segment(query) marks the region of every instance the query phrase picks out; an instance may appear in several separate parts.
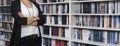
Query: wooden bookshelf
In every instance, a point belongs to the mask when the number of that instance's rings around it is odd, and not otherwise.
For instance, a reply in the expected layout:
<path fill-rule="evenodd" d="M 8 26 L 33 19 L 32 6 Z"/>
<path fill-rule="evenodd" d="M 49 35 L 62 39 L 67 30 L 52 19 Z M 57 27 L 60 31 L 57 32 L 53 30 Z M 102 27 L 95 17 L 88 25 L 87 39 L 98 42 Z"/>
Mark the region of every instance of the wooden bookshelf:
<path fill-rule="evenodd" d="M 13 0 L 0 0 L 0 41 L 4 41 L 5 42 L 5 46 L 6 46 L 10 45 L 7 43 L 10 42 L 10 41 L 12 30 L 11 28 L 13 23 L 13 19 L 11 15 L 11 1 Z"/>
<path fill-rule="evenodd" d="M 0 28 L 0 31 L 12 33 L 12 30 L 6 30 L 2 28 Z"/>
<path fill-rule="evenodd" d="M 120 18 L 119 14 L 120 12 L 119 10 L 120 6 L 120 1 L 116 0 L 117 1 L 113 0 L 67 0 L 69 1 L 61 0 L 37 0 L 37 1 L 39 4 L 43 13 L 46 17 L 46 23 L 42 28 L 41 31 L 42 31 L 42 35 L 43 39 L 46 38 L 51 39 L 51 44 L 49 45 L 53 44 L 52 41 L 53 40 L 57 40 L 55 39 L 65 41 L 67 40 L 68 42 L 66 43 L 70 46 L 81 46 L 79 45 L 83 46 L 119 46 L 120 44 L 120 20 L 119 22 Z M 54 28 L 53 27 L 61 28 L 65 29 L 64 28 L 68 30 L 63 30 L 61 31 L 68 31 L 69 33 L 68 32 L 68 37 L 67 39 L 63 37 L 55 36 L 52 34 L 54 32 Z M 61 29 L 56 30 L 56 31 L 59 35 L 60 33 Z M 64 19 L 60 16 L 68 16 L 64 18 L 66 18 L 66 20 L 61 20 Z M 65 21 L 66 21 L 67 22 L 64 22 L 68 24 L 60 24 Z M 60 6 L 64 4 L 69 6 L 66 6 L 66 9 L 65 6 Z M 46 35 L 44 31 L 47 31 L 45 32 L 49 34 Z M 67 11 L 69 11 L 65 13 L 61 13 L 64 12 Z M 77 43 L 80 45 L 75 44 L 73 43 Z M 48 28 L 44 27 L 45 26 L 49 27 Z M 46 42 L 42 41 L 44 42 L 43 43 L 48 43 Z M 53 16 L 58 16 L 56 17 Z M 46 28 L 46 30 L 44 29 Z M 63 33 L 65 32 L 61 32 Z M 79 40 L 78 38 L 79 36 Z M 41 44 L 43 45 L 45 44 Z M 56 45 L 55 43 L 54 45 Z M 47 12 L 48 11 L 50 12 Z M 86 40 L 88 41 L 85 41 Z"/>

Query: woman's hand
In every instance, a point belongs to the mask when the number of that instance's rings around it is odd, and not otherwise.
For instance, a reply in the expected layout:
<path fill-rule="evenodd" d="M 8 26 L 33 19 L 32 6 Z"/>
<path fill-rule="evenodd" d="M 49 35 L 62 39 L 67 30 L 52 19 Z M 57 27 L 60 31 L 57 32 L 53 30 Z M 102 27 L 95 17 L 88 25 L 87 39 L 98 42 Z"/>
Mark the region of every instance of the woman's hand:
<path fill-rule="evenodd" d="M 30 25 L 36 21 L 37 19 L 33 17 L 28 17 L 27 22 L 28 25 Z"/>
<path fill-rule="evenodd" d="M 37 16 L 31 16 L 37 20 L 39 20 L 39 17 Z"/>
<path fill-rule="evenodd" d="M 37 22 L 38 24 L 37 20 L 39 20 L 38 16 L 32 16 L 31 21 L 34 21 L 28 25 L 34 26 L 37 26 Z"/>
<path fill-rule="evenodd" d="M 31 26 L 37 26 L 37 21 L 32 22 L 34 23 L 28 24 Z"/>
<path fill-rule="evenodd" d="M 33 17 L 28 17 L 27 20 L 27 25 L 36 26 L 37 26 L 37 20 L 39 20 L 38 16 L 31 16 Z M 22 13 L 20 12 L 18 12 L 18 14 L 20 17 L 24 17 Z"/>

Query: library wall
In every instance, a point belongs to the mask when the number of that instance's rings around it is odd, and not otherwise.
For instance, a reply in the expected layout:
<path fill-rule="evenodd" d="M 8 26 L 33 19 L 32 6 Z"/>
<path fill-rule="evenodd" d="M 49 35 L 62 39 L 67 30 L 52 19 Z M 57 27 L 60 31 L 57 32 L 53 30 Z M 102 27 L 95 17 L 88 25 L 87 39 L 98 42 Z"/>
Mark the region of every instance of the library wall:
<path fill-rule="evenodd" d="M 11 37 L 12 29 L 13 24 L 12 23 L 13 19 L 11 15 L 11 5 L 10 7 L 11 3 L 12 0 L 0 0 L 0 46 L 9 46 L 9 42 Z"/>

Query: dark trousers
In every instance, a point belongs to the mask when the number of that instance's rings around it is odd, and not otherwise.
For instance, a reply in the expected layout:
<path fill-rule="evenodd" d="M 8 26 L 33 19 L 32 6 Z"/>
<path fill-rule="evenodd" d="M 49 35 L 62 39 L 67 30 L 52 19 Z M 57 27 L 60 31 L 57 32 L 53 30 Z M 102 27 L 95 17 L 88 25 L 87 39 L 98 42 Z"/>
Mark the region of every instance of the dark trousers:
<path fill-rule="evenodd" d="M 32 36 L 29 36 L 21 38 L 21 46 L 39 46 L 40 42 L 39 43 L 38 37 L 35 37 L 31 35 Z"/>

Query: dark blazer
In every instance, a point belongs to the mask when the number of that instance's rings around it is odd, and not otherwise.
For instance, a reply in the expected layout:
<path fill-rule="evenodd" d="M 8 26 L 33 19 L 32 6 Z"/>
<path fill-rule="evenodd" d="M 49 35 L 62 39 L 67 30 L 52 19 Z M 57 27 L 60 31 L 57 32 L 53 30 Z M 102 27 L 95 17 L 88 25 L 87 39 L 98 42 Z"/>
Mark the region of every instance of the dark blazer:
<path fill-rule="evenodd" d="M 21 17 L 17 14 L 20 10 L 21 12 L 21 7 L 20 0 L 14 0 L 16 1 L 12 1 L 11 8 L 11 13 L 14 19 L 14 22 L 12 35 L 10 41 L 10 46 L 22 46 L 20 44 L 21 30 L 21 25 L 27 25 L 27 17 Z M 38 9 L 39 15 L 39 19 L 41 20 L 37 20 L 38 24 L 37 24 L 39 31 L 40 35 L 39 33 L 40 37 L 39 38 L 40 46 L 41 46 L 42 39 L 41 36 L 40 29 L 39 25 L 43 25 L 45 22 L 44 16 L 43 16 L 39 6 L 36 2 L 33 2 L 33 3 Z"/>

